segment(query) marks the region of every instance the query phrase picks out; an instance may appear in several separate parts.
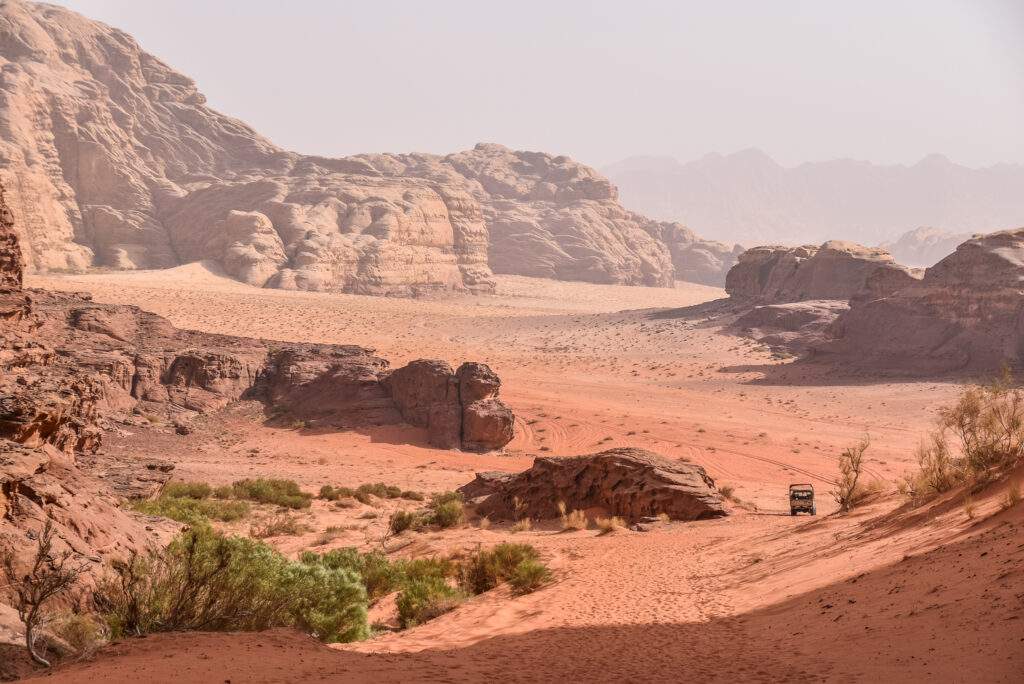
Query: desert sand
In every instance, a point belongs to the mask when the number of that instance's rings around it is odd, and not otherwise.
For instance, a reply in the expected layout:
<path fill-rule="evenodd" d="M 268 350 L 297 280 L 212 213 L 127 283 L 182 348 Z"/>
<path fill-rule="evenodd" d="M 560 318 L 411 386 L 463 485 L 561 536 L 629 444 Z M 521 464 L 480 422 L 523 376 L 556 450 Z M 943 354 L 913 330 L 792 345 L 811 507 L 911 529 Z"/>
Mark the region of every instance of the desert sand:
<path fill-rule="evenodd" d="M 683 283 L 673 289 L 596 285 L 499 276 L 494 295 L 452 295 L 441 298 L 395 299 L 252 288 L 198 263 L 164 271 L 28 277 L 27 286 L 90 292 L 100 302 L 134 304 L 165 316 L 180 327 L 282 340 L 361 344 L 373 348 L 397 365 L 416 358 L 483 359 L 502 377 L 502 396 L 516 413 L 515 437 L 504 451 L 483 456 L 429 448 L 420 429 L 390 427 L 341 433 L 255 425 L 245 403 L 201 419 L 207 424 L 189 436 L 125 430 L 107 439 L 107 450 L 146 451 L 176 462 L 175 478 L 225 484 L 241 476 L 289 477 L 313 492 L 322 485 L 382 481 L 428 492 L 454 488 L 471 480 L 475 471 L 525 469 L 536 455 L 567 456 L 632 445 L 703 465 L 719 486 L 735 488 L 730 517 L 599 536 L 595 530 L 560 533 L 554 525 L 517 533 L 499 524 L 417 535 L 398 555 L 427 555 L 511 540 L 535 544 L 557 575 L 554 584 L 517 598 L 499 587 L 420 627 L 330 649 L 293 632 L 167 635 L 113 645 L 103 657 L 55 672 L 57 681 L 310 681 L 552 681 L 619 681 L 938 680 L 1014 681 L 1024 669 L 1024 623 L 1019 619 L 1024 595 L 1024 510 L 998 511 L 998 490 L 978 495 L 974 520 L 966 518 L 960 502 L 941 497 L 924 509 L 910 509 L 893 493 L 854 513 L 837 517 L 828 494 L 841 450 L 870 434 L 867 473 L 887 483 L 914 465 L 914 449 L 934 420 L 935 410 L 958 393 L 955 381 L 881 381 L 777 358 L 765 347 L 725 334 L 677 309 L 723 296 L 722 290 Z M 393 502 L 374 510 L 337 511 L 317 501 L 309 513 L 309 533 L 268 540 L 289 555 L 309 547 L 329 524 L 345 528 L 327 547 L 379 545 Z M 819 517 L 789 517 L 785 490 L 790 482 L 813 482 L 819 493 Z"/>

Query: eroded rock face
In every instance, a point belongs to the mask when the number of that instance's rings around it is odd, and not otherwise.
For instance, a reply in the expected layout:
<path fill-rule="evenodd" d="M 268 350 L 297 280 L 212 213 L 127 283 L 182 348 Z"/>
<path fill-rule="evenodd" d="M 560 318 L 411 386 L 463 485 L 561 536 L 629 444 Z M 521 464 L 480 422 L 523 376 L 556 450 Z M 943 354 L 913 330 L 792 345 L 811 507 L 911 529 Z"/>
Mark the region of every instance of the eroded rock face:
<path fill-rule="evenodd" d="M 465 363 L 455 373 L 446 362 L 434 360 L 418 360 L 394 371 L 387 376 L 384 382 L 406 423 L 427 428 L 431 444 L 440 448 L 461 448 L 472 451 L 487 451 L 503 447 L 512 439 L 514 420 L 512 412 L 497 398 L 500 387 L 500 379 L 488 366 L 478 363 Z"/>
<path fill-rule="evenodd" d="M 132 552 L 143 553 L 156 548 L 173 534 L 181 525 L 165 519 L 154 519 L 129 512 L 119 507 L 120 495 L 109 484 L 110 471 L 96 473 L 80 468 L 72 457 L 49 445 L 30 447 L 0 438 L 0 552 L 13 551 L 16 571 L 31 562 L 36 549 L 36 539 L 48 519 L 53 521 L 55 531 L 54 552 L 60 554 L 70 550 L 85 567 L 86 574 L 81 581 L 88 582 L 103 575 L 112 560 L 126 560 Z M 169 469 L 152 478 L 164 481 L 169 477 Z M 4 580 L 4 570 L 0 566 L 0 581 Z"/>
<path fill-rule="evenodd" d="M 456 374 L 444 361 L 416 361 L 391 373 L 386 362 L 365 348 L 344 345 L 274 344 L 261 340 L 178 330 L 161 317 L 133 307 L 93 303 L 87 295 L 54 293 L 16 288 L 0 289 L 0 437 L 33 447 L 52 446 L 70 455 L 97 452 L 108 420 L 124 420 L 134 412 L 155 420 L 180 424 L 193 414 L 214 411 L 244 397 L 263 400 L 271 413 L 337 428 L 400 423 L 404 420 L 427 429 L 433 445 L 482 451 L 503 447 L 512 437 L 513 416 L 497 397 L 501 381 L 485 364 L 465 363 Z M 17 266 L 18 239 L 10 232 L 4 278 Z"/>
<path fill-rule="evenodd" d="M 483 144 L 453 155 L 360 155 L 337 160 L 282 151 L 243 123 L 210 109 L 192 81 L 147 53 L 128 35 L 59 7 L 11 0 L 0 5 L 0 148 L 0 180 L 10 188 L 30 268 L 162 268 L 199 260 L 216 260 L 231 277 L 258 286 L 407 296 L 449 289 L 493 290 L 492 272 L 609 283 L 670 286 L 677 277 L 719 281 L 728 261 L 721 246 L 692 239 L 679 224 L 659 224 L 623 208 L 611 183 L 595 171 L 568 158 Z"/>
<path fill-rule="evenodd" d="M 909 373 L 968 371 L 998 372 L 1003 363 L 1017 369 L 1024 367 L 1024 228 L 972 238 L 960 245 L 954 253 L 926 270 L 923 278 L 885 297 L 851 302 L 850 310 L 838 318 L 833 327 L 834 340 L 815 349 L 818 356 L 841 358 L 844 363 L 862 367 L 880 368 Z"/>
<path fill-rule="evenodd" d="M 475 505 L 478 512 L 495 520 L 507 520 L 519 517 L 548 519 L 559 516 L 558 502 L 563 502 L 569 510 L 597 508 L 632 521 L 664 513 L 675 520 L 696 520 L 727 515 L 723 501 L 712 480 L 700 466 L 671 460 L 642 449 L 620 448 L 589 455 L 569 458 L 538 457 L 530 469 L 517 474 L 479 473 L 474 481 L 459 489 Z"/>
<path fill-rule="evenodd" d="M 0 289 L 18 289 L 22 288 L 23 268 L 23 259 L 16 235 L 14 231 L 14 223 L 12 215 L 6 203 L 3 188 L 0 186 Z"/>
<path fill-rule="evenodd" d="M 672 222 L 649 222 L 645 227 L 646 231 L 666 245 L 670 252 L 675 273 L 675 279 L 717 287 L 724 287 L 728 273 L 744 250 L 740 245 L 731 245 L 701 238 L 695 233 L 681 224 Z"/>
<path fill-rule="evenodd" d="M 829 241 L 818 247 L 808 245 L 794 248 L 774 246 L 756 247 L 741 254 L 736 265 L 730 270 L 726 280 L 726 289 L 731 297 L 758 302 L 778 303 L 811 300 L 836 300 L 847 301 L 864 292 L 871 278 L 874 296 L 882 296 L 912 282 L 915 277 L 910 270 L 898 265 L 886 251 L 841 241 Z"/>

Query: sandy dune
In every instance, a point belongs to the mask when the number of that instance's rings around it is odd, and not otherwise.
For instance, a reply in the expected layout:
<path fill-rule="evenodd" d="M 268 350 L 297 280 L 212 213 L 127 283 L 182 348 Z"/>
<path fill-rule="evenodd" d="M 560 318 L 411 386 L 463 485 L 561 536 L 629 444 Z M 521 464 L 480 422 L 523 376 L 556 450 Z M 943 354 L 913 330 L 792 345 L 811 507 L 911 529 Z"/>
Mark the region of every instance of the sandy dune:
<path fill-rule="evenodd" d="M 195 264 L 168 271 L 30 278 L 30 286 L 89 291 L 99 301 L 135 304 L 169 317 L 179 327 L 282 339 L 369 345 L 396 364 L 420 357 L 487 361 L 503 378 L 502 396 L 517 413 L 516 437 L 504 453 L 482 456 L 428 449 L 420 431 L 406 427 L 331 433 L 252 426 L 254 407 L 243 405 L 206 419 L 209 427 L 186 437 L 142 431 L 108 439 L 108 450 L 145 448 L 178 462 L 178 477 L 224 483 L 245 475 L 292 477 L 308 488 L 380 480 L 427 492 L 467 483 L 475 470 L 522 470 L 536 454 L 573 455 L 611 446 L 638 446 L 703 465 L 719 484 L 733 485 L 740 502 L 726 519 L 600 536 L 593 530 L 565 534 L 543 528 L 517 535 L 500 526 L 422 534 L 400 554 L 428 554 L 512 539 L 536 545 L 556 572 L 555 584 L 518 599 L 499 587 L 418 628 L 331 650 L 292 632 L 240 635 L 165 635 L 111 647 L 115 656 L 58 672 L 58 681 L 137 681 L 143 671 L 155 682 L 179 676 L 183 681 L 484 681 L 619 681 L 931 680 L 1012 681 L 1024 668 L 1022 510 L 997 513 L 997 491 L 977 500 L 977 520 L 967 521 L 958 501 L 937 502 L 929 513 L 901 509 L 897 496 L 887 496 L 853 516 L 791 518 L 786 509 L 786 484 L 809 480 L 819 489 L 819 513 L 835 509 L 827 494 L 840 450 L 869 433 L 868 472 L 888 482 L 914 463 L 913 449 L 934 418 L 934 410 L 957 393 L 954 382 L 885 382 L 777 360 L 761 348 L 669 311 L 719 297 L 722 291 L 690 284 L 673 289 L 616 287 L 500 277 L 496 295 L 410 300 L 254 289 Z M 373 546 L 380 537 L 393 502 L 376 511 L 336 511 L 316 502 L 309 515 L 310 533 L 271 541 L 288 554 L 309 546 L 326 525 L 348 525 L 331 546 Z"/>

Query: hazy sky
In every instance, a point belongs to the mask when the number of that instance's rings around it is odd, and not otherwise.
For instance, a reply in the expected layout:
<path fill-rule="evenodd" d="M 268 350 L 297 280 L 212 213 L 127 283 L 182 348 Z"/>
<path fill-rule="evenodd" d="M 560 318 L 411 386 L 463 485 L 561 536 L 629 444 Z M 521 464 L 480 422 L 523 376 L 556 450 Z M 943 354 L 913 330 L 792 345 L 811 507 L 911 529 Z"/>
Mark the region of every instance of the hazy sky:
<path fill-rule="evenodd" d="M 133 34 L 144 48 L 195 79 L 213 107 L 244 120 L 282 146 L 302 152 L 331 155 L 376 151 L 451 152 L 484 141 L 571 155 L 596 167 L 637 154 L 671 155 L 683 160 L 758 146 L 786 165 L 844 156 L 879 162 L 912 163 L 934 151 L 971 166 L 1024 161 L 1024 0 L 701 1 L 367 0 L 56 0 L 76 10 Z"/>

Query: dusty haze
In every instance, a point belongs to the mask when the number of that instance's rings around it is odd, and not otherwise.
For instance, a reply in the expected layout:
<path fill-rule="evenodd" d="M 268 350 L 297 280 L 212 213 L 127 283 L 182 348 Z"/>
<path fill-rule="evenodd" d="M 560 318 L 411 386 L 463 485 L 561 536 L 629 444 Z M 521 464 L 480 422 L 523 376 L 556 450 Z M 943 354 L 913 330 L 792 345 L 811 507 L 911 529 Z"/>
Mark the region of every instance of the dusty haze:
<path fill-rule="evenodd" d="M 141 3 L 130 0 L 63 0 L 59 3 L 128 32 L 172 67 L 195 78 L 214 108 L 242 119 L 288 150 L 333 156 L 381 151 L 449 153 L 485 141 L 567 155 L 597 167 L 637 154 L 670 155 L 682 161 L 757 146 L 784 165 L 848 157 L 880 163 L 915 163 L 932 152 L 969 166 L 1024 161 L 1024 140 L 1018 123 L 1024 119 L 1024 7 L 1013 0 L 965 2 L 762 3 L 746 1 L 714 6 L 696 2 L 477 3 L 469 1 L 344 3 L 309 0 L 280 7 L 277 2 L 210 2 Z"/>

